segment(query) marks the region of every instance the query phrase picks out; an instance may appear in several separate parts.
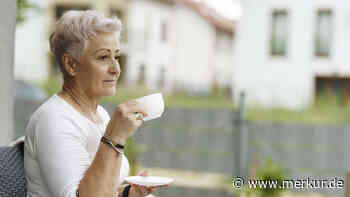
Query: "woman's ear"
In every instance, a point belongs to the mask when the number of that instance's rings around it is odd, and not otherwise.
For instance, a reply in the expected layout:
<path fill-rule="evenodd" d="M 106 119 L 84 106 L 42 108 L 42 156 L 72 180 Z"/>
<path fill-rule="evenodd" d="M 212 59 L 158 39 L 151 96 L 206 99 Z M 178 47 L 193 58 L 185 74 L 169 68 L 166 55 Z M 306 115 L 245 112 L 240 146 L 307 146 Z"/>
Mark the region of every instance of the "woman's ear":
<path fill-rule="evenodd" d="M 63 54 L 62 58 L 62 62 L 64 67 L 66 71 L 69 75 L 74 76 L 75 74 L 76 63 L 71 55 L 64 53 L 66 54 Z"/>

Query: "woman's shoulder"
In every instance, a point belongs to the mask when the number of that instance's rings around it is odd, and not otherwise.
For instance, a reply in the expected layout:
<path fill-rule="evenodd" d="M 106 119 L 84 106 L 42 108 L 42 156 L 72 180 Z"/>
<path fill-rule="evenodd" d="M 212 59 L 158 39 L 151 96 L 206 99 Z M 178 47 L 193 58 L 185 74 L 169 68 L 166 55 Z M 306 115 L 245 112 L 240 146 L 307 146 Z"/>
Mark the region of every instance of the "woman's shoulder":
<path fill-rule="evenodd" d="M 32 115 L 29 121 L 26 130 L 27 134 L 30 130 L 34 130 L 38 127 L 49 128 L 72 127 L 77 127 L 82 128 L 84 121 L 80 119 L 79 115 L 76 115 L 72 107 L 71 107 L 66 103 L 64 103 L 60 97 L 56 95 L 53 95 L 40 106 Z"/>
<path fill-rule="evenodd" d="M 31 119 L 37 119 L 37 118 L 45 116 L 45 117 L 49 116 L 50 117 L 55 117 L 64 115 L 68 115 L 70 114 L 66 107 L 63 104 L 59 97 L 55 94 L 48 99 L 42 104 L 37 109 L 32 115 Z"/>
<path fill-rule="evenodd" d="M 80 121 L 74 117 L 74 115 L 66 106 L 62 104 L 57 95 L 54 95 L 44 102 L 32 115 L 27 125 L 25 133 L 27 141 L 27 144 L 32 144 L 32 151 L 34 152 L 36 144 L 40 141 L 46 141 L 52 139 L 64 138 L 66 136 L 72 136 L 77 139 L 79 139 L 83 136 L 81 132 L 74 132 L 78 130 L 83 130 L 81 126 Z"/>

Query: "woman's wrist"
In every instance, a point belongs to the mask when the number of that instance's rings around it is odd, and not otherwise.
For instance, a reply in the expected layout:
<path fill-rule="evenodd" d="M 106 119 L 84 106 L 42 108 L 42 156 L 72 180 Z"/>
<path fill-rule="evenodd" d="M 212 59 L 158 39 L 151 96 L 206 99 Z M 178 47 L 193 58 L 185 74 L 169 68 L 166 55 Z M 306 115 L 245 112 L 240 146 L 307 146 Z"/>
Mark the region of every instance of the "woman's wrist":
<path fill-rule="evenodd" d="M 109 135 L 105 134 L 104 137 L 111 140 L 116 144 L 118 144 L 122 146 L 125 146 L 127 139 L 128 138 L 118 136 L 114 137 L 110 137 Z"/>
<path fill-rule="evenodd" d="M 112 155 L 117 158 L 121 155 L 123 154 L 121 153 L 120 153 L 115 150 L 109 145 L 105 143 L 101 142 L 100 144 L 102 144 L 103 148 L 103 150 L 107 152 L 107 153 Z"/>
<path fill-rule="evenodd" d="M 124 154 L 124 146 L 115 142 L 114 141 L 103 136 L 101 139 L 101 143 L 102 142 L 109 146 L 118 153 L 120 154 Z"/>

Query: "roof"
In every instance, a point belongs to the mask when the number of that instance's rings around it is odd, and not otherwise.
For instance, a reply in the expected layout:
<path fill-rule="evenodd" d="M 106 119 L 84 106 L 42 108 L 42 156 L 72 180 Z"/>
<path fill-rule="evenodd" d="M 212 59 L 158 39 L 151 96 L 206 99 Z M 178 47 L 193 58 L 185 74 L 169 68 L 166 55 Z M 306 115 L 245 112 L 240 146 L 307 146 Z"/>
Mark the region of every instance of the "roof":
<path fill-rule="evenodd" d="M 210 7 L 204 3 L 202 2 L 197 2 L 193 0 L 160 0 L 161 2 L 173 4 L 182 4 L 193 9 L 210 23 L 212 24 L 218 29 L 224 32 L 231 34 L 235 33 L 234 32 L 237 21 L 232 20 L 225 17 L 219 14 L 218 11 Z"/>

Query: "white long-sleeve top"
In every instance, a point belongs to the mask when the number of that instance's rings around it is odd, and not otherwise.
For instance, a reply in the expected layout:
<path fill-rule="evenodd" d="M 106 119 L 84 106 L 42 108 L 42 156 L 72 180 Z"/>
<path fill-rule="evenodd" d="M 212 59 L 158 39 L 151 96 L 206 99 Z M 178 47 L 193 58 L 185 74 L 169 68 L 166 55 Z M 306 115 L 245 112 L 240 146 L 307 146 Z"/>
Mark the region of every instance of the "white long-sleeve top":
<path fill-rule="evenodd" d="M 93 160 L 98 149 L 101 137 L 104 135 L 105 129 L 110 119 L 108 114 L 103 107 L 98 106 L 97 113 L 103 120 L 103 124 L 98 124 L 94 123 L 81 114 L 62 98 L 57 95 L 53 95 L 34 112 L 27 126 L 26 131 L 24 154 L 24 164 L 25 176 L 27 184 L 27 197 L 76 197 L 76 190 L 81 179 Z M 124 179 L 129 173 L 129 164 L 127 159 L 123 154 L 119 180 L 121 184 Z"/>

